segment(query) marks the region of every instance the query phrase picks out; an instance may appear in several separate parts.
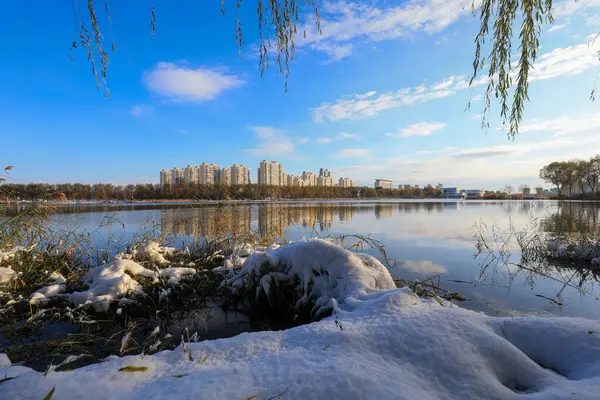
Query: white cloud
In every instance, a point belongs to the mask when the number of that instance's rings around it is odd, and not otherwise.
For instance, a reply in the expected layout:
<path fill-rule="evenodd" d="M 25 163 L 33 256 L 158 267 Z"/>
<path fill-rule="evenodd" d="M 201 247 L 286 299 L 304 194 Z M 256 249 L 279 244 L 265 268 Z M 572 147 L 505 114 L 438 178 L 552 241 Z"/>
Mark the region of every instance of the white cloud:
<path fill-rule="evenodd" d="M 526 123 L 520 125 L 519 132 L 523 134 L 530 132 L 536 132 L 541 131 L 550 133 L 551 132 L 555 133 L 555 137 L 593 130 L 600 130 L 600 115 L 596 114 L 591 115 L 582 117 L 560 117 L 552 119 L 532 120 Z"/>
<path fill-rule="evenodd" d="M 316 140 L 316 142 L 321 144 L 330 143 L 334 141 L 350 140 L 351 139 L 355 140 L 360 139 L 360 135 L 356 133 L 349 133 L 343 132 L 333 137 L 321 137 Z"/>
<path fill-rule="evenodd" d="M 189 135 L 190 133 L 189 131 L 182 129 L 178 130 L 177 129 L 177 133 L 183 135 Z"/>
<path fill-rule="evenodd" d="M 558 19 L 569 15 L 579 11 L 582 11 L 588 8 L 600 7 L 600 0 L 580 0 L 578 1 L 566 0 L 553 6 L 553 15 L 555 19 Z"/>
<path fill-rule="evenodd" d="M 455 94 L 459 91 L 470 87 L 467 79 L 462 76 L 452 76 L 429 86 L 422 85 L 412 88 L 408 88 L 382 93 L 375 91 L 341 97 L 332 103 L 321 103 L 318 107 L 311 109 L 314 122 L 319 123 L 326 121 L 351 120 L 372 117 L 386 110 L 447 97 Z M 558 48 L 546 53 L 539 55 L 529 74 L 529 81 L 544 80 L 562 76 L 569 76 L 578 74 L 598 65 L 598 51 L 600 51 L 600 39 L 592 42 L 563 48 Z M 482 85 L 488 83 L 488 78 L 484 76 L 476 79 L 471 87 Z M 482 96 L 476 95 L 470 100 L 474 102 L 480 100 Z"/>
<path fill-rule="evenodd" d="M 368 158 L 370 155 L 371 150 L 369 149 L 341 149 L 331 157 L 335 158 Z"/>
<path fill-rule="evenodd" d="M 482 118 L 482 114 L 479 113 L 474 115 L 470 118 L 475 120 L 477 119 L 481 119 Z"/>
<path fill-rule="evenodd" d="M 319 137 L 316 142 L 320 144 L 322 144 L 329 143 L 333 141 L 333 139 L 328 137 Z"/>
<path fill-rule="evenodd" d="M 296 139 L 296 143 L 301 144 L 305 144 L 311 141 L 310 140 L 308 137 L 299 137 L 297 138 Z"/>
<path fill-rule="evenodd" d="M 132 108 L 130 112 L 130 115 L 135 116 L 142 116 L 150 114 L 153 112 L 153 108 L 149 106 L 141 104 L 142 105 L 137 105 Z"/>
<path fill-rule="evenodd" d="M 211 100 L 218 96 L 223 91 L 241 86 L 245 83 L 236 76 L 225 72 L 221 69 L 213 68 L 197 68 L 195 69 L 173 63 L 159 62 L 152 70 L 144 73 L 143 80 L 145 87 L 151 92 L 173 102 L 198 102 Z"/>
<path fill-rule="evenodd" d="M 258 140 L 258 147 L 249 149 L 245 151 L 255 156 L 262 157 L 275 157 L 285 155 L 288 157 L 295 154 L 295 143 L 281 130 L 267 126 L 250 126 L 247 128 L 253 132 Z"/>
<path fill-rule="evenodd" d="M 555 25 L 554 24 L 549 28 L 548 32 L 554 32 L 562 29 L 569 25 L 569 21 L 567 21 L 567 22 L 563 24 Z"/>
<path fill-rule="evenodd" d="M 378 8 L 373 5 L 361 4 L 354 2 L 339 1 L 335 2 L 326 2 L 320 7 L 321 19 L 321 34 L 319 34 L 313 21 L 307 23 L 299 32 L 306 32 L 306 39 L 301 33 L 295 43 L 300 47 L 310 45 L 313 49 L 323 51 L 337 59 L 345 57 L 350 54 L 352 48 L 349 44 L 359 42 L 375 42 L 409 36 L 415 33 L 422 32 L 433 34 L 441 31 L 456 21 L 463 15 L 469 14 L 471 7 L 471 0 L 412 0 L 399 5 Z"/>
<path fill-rule="evenodd" d="M 600 51 L 600 41 L 581 44 L 564 48 L 558 48 L 543 54 L 538 57 L 529 75 L 529 80 L 532 81 L 549 79 L 561 76 L 570 76 L 579 74 L 590 68 L 598 66 L 598 51 Z"/>
<path fill-rule="evenodd" d="M 312 49 L 324 52 L 329 56 L 329 62 L 338 61 L 350 56 L 352 53 L 353 47 L 352 43 L 349 43 L 341 45 L 322 43 L 318 42 L 311 45 Z"/>
<path fill-rule="evenodd" d="M 394 134 L 388 134 L 388 136 L 398 137 L 421 136 L 427 136 L 445 127 L 446 125 L 445 123 L 435 122 L 421 122 L 419 123 L 412 124 L 405 128 L 401 129 L 398 133 Z"/>
<path fill-rule="evenodd" d="M 477 102 L 481 100 L 482 96 L 480 95 L 474 95 L 476 96 L 472 96 L 470 100 L 471 103 Z"/>

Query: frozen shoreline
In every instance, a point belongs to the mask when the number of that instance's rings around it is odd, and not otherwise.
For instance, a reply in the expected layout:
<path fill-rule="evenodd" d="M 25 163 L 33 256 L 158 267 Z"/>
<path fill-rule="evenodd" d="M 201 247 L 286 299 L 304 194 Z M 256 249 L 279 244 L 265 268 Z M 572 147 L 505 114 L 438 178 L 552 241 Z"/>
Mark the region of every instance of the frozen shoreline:
<path fill-rule="evenodd" d="M 91 365 L 73 371 L 42 373 L 20 366 L 11 366 L 4 355 L 0 355 L 0 375 L 11 379 L 1 383 L 2 394 L 8 398 L 42 398 L 54 387 L 54 398 L 133 399 L 187 398 L 227 399 L 242 398 L 323 398 L 360 399 L 365 398 L 404 399 L 509 399 L 514 398 L 553 399 L 574 398 L 595 400 L 600 389 L 600 322 L 575 318 L 496 318 L 466 310 L 451 303 L 419 298 L 408 288 L 390 289 L 381 269 L 371 260 L 355 263 L 360 257 L 344 250 L 330 250 L 330 245 L 310 241 L 263 249 L 249 256 L 239 274 L 227 272 L 233 284 L 243 278 L 251 282 L 254 276 L 266 295 L 270 290 L 260 283 L 264 278 L 274 285 L 299 279 L 306 287 L 306 293 L 318 304 L 333 300 L 334 315 L 323 320 L 283 331 L 247 333 L 231 338 L 184 344 L 173 350 L 145 356 L 109 357 L 103 363 Z"/>

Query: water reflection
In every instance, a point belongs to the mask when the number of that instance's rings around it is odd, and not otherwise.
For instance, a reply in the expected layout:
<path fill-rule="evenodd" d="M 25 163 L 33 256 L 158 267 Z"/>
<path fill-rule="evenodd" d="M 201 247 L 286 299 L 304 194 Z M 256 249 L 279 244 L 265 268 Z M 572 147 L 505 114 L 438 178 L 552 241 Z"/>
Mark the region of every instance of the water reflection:
<path fill-rule="evenodd" d="M 481 259 L 475 259 L 474 222 L 482 222 L 490 226 L 497 224 L 503 229 L 511 225 L 517 230 L 529 226 L 533 221 L 545 231 L 599 232 L 600 203 L 590 202 L 521 201 L 369 201 L 287 202 L 226 204 L 188 204 L 114 205 L 66 207 L 63 212 L 75 211 L 74 216 L 64 215 L 60 221 L 71 218 L 84 229 L 92 229 L 107 215 L 114 213 L 124 223 L 126 231 L 133 232 L 140 228 L 143 220 L 150 220 L 164 233 L 175 235 L 182 239 L 206 236 L 213 237 L 226 234 L 243 235 L 254 231 L 273 238 L 282 237 L 293 240 L 308 236 L 355 235 L 369 236 L 383 243 L 391 259 L 403 261 L 391 271 L 404 279 L 425 279 L 439 273 L 445 287 L 472 299 L 466 307 L 494 314 L 506 315 L 507 310 L 518 310 L 522 313 L 537 313 L 550 311 L 554 314 L 600 317 L 600 306 L 594 298 L 600 291 L 593 285 L 586 286 L 586 292 L 594 295 L 582 297 L 576 288 L 581 280 L 597 282 L 592 273 L 576 273 L 574 268 L 556 268 L 550 265 L 529 266 L 530 271 L 520 270 L 513 266 L 494 275 L 492 266 L 482 272 Z M 558 307 L 538 295 L 554 298 L 560 292 L 562 306 Z M 517 251 L 509 261 L 519 263 Z M 570 286 L 564 288 L 560 281 L 570 280 Z M 456 282 L 477 282 L 475 286 Z M 113 226 L 114 234 L 120 226 Z"/>

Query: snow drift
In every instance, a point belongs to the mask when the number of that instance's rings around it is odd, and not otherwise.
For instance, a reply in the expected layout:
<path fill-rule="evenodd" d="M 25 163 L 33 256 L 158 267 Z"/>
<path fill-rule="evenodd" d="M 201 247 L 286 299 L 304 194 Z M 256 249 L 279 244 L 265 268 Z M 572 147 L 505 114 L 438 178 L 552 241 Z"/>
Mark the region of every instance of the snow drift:
<path fill-rule="evenodd" d="M 54 398 L 120 399 L 204 398 L 208 399 L 267 398 L 286 392 L 281 398 L 316 399 L 560 399 L 597 399 L 600 388 L 600 325 L 597 321 L 569 318 L 493 318 L 449 305 L 444 307 L 432 300 L 423 300 L 405 288 L 360 295 L 360 301 L 352 311 L 339 310 L 334 317 L 284 331 L 242 334 L 233 338 L 186 344 L 172 351 L 165 351 L 152 356 L 109 357 L 105 362 L 70 371 L 42 374 L 21 366 L 0 366 L 0 376 L 17 377 L 2 383 L 2 397 L 7 398 L 42 398 L 55 386 Z M 126 367 L 142 367 L 134 372 L 118 371 Z"/>
<path fill-rule="evenodd" d="M 447 302 L 419 298 L 408 288 L 395 289 L 387 270 L 372 257 L 351 253 L 328 242 L 313 240 L 253 252 L 237 272 L 230 270 L 226 283 L 253 287 L 263 295 L 268 295 L 276 285 L 298 282 L 307 300 L 312 299 L 319 308 L 333 307 L 335 314 L 320 321 L 283 331 L 245 333 L 232 338 L 183 344 L 176 349 L 155 354 L 122 357 L 110 356 L 102 363 L 74 370 L 44 374 L 16 365 L 0 353 L 0 376 L 10 378 L 1 384 L 2 398 L 43 398 L 54 387 L 54 398 L 119 399 L 162 399 L 166 398 L 241 399 L 372 399 L 597 399 L 600 392 L 600 322 L 573 318 L 496 318 L 466 310 Z M 129 260 L 119 260 L 89 273 L 91 295 L 102 296 L 110 287 L 113 295 L 137 288 L 127 286 L 128 273 L 152 277 L 154 273 Z"/>
<path fill-rule="evenodd" d="M 292 243 L 279 247 L 272 247 L 257 251 L 249 255 L 239 272 L 226 280 L 225 284 L 237 289 L 243 288 L 254 290 L 257 296 L 265 295 L 268 297 L 275 287 L 293 287 L 297 281 L 302 296 L 296 305 L 297 309 L 314 302 L 313 315 L 318 316 L 329 311 L 335 311 L 352 306 L 359 297 L 373 293 L 378 290 L 393 289 L 395 285 L 389 272 L 376 258 L 366 254 L 354 253 L 325 240 L 315 239 Z"/>

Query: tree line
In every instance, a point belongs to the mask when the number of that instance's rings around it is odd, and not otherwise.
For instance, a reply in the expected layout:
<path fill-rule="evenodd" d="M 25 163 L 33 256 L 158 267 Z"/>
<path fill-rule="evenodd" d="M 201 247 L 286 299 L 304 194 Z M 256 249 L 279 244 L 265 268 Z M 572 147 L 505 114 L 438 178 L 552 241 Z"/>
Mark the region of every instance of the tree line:
<path fill-rule="evenodd" d="M 253 200 L 319 198 L 434 198 L 441 197 L 441 190 L 430 185 L 419 187 L 414 186 L 397 189 L 377 189 L 370 187 L 341 187 L 309 186 L 305 187 L 289 186 L 243 185 L 238 186 L 189 184 L 185 183 L 161 186 L 157 184 L 131 184 L 127 185 L 66 183 L 60 184 L 34 183 L 23 184 L 5 183 L 0 186 L 0 197 L 29 201 L 60 200 L 83 201 L 104 201 L 161 200 Z"/>
<path fill-rule="evenodd" d="M 540 171 L 539 176 L 547 182 L 553 184 L 558 190 L 559 195 L 564 196 L 582 198 L 592 198 L 597 197 L 600 187 L 599 183 L 600 179 L 600 155 L 597 155 L 587 160 L 555 161 L 543 167 Z"/>

